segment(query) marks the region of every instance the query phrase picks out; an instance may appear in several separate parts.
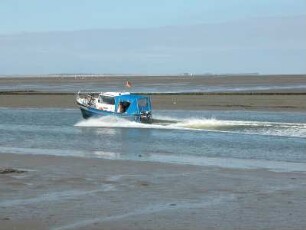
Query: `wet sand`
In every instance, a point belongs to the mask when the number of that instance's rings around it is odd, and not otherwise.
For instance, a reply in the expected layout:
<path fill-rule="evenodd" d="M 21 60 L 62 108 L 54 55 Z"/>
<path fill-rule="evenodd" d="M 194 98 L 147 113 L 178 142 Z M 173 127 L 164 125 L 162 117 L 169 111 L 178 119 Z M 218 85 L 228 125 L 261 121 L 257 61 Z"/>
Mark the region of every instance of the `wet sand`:
<path fill-rule="evenodd" d="M 306 208 L 306 174 L 295 172 L 274 172 L 263 170 L 232 169 L 158 163 L 108 160 L 70 157 L 0 154 L 0 168 L 14 168 L 28 171 L 21 174 L 10 174 L 0 175 L 0 229 L 149 229 L 281 229 L 306 229 L 306 224 L 305 212 Z"/>
<path fill-rule="evenodd" d="M 170 94 L 150 95 L 152 100 L 153 109 L 188 110 L 193 110 L 218 109 L 222 110 L 235 109 L 255 110 L 302 111 L 306 111 L 306 93 L 289 94 L 287 93 L 277 94 L 273 93 L 243 94 L 236 93 L 218 94 L 209 93 L 207 94 L 198 95 L 178 94 Z M 30 93 L 26 92 L 12 93 L 7 92 L 0 94 L 0 107 L 43 107 L 66 108 L 77 108 L 75 101 L 75 96 L 77 95 L 66 93 L 53 93 L 49 92 L 39 93 Z"/>

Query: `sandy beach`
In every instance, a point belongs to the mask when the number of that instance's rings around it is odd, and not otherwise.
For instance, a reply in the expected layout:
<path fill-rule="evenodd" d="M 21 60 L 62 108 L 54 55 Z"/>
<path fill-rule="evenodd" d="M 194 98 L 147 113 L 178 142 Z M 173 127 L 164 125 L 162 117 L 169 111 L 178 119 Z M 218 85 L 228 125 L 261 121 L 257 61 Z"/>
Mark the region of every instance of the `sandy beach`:
<path fill-rule="evenodd" d="M 123 161 L 69 157 L 0 154 L 0 168 L 11 167 L 25 170 L 25 173 L 0 175 L 0 194 L 0 229 L 140 229 L 305 229 L 306 225 L 305 217 L 306 201 L 306 173 L 291 172 L 283 173 L 264 170 L 228 169 L 213 167 L 203 167 L 184 165 L 158 163 Z"/>

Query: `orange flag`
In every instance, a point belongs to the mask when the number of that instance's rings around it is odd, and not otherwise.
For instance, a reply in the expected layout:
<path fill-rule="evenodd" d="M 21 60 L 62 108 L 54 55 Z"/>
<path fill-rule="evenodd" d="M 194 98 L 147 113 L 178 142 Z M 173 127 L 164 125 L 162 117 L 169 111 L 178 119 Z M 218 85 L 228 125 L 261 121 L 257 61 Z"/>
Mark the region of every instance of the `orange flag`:
<path fill-rule="evenodd" d="M 125 86 L 129 88 L 133 87 L 132 86 L 131 82 L 127 81 L 126 82 Z"/>

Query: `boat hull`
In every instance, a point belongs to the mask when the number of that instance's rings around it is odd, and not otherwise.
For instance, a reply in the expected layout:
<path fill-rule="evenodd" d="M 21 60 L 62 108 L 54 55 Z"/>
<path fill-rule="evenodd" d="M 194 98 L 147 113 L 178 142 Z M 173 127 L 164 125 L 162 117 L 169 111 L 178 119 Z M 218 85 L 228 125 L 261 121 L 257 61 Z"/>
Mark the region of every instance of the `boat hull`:
<path fill-rule="evenodd" d="M 122 114 L 106 111 L 100 110 L 82 105 L 79 104 L 82 115 L 84 119 L 95 118 L 103 117 L 108 116 L 113 116 L 125 119 L 131 121 L 139 122 L 144 123 L 151 123 L 151 116 L 147 117 L 142 117 L 141 115 L 137 114 L 134 115 Z"/>

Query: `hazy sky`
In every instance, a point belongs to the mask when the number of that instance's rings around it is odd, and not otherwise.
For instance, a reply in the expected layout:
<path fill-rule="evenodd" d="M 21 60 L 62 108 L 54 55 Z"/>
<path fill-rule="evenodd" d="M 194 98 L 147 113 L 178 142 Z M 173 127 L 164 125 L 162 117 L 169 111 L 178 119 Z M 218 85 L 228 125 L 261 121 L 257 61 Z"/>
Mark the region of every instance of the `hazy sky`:
<path fill-rule="evenodd" d="M 0 0 L 0 74 L 37 74 L 60 73 L 126 73 L 149 74 L 174 74 L 187 72 L 196 73 L 252 73 L 257 72 L 265 74 L 292 73 L 306 73 L 306 0 L 107 0 Z"/>
<path fill-rule="evenodd" d="M 64 30 L 96 29 L 107 28 L 139 28 L 156 27 L 174 25 L 186 25 L 204 23 L 221 22 L 253 17 L 286 16 L 300 15 L 306 13 L 306 0 L 0 0 L 0 28 L 1 34 L 21 32 L 53 31 Z"/>

